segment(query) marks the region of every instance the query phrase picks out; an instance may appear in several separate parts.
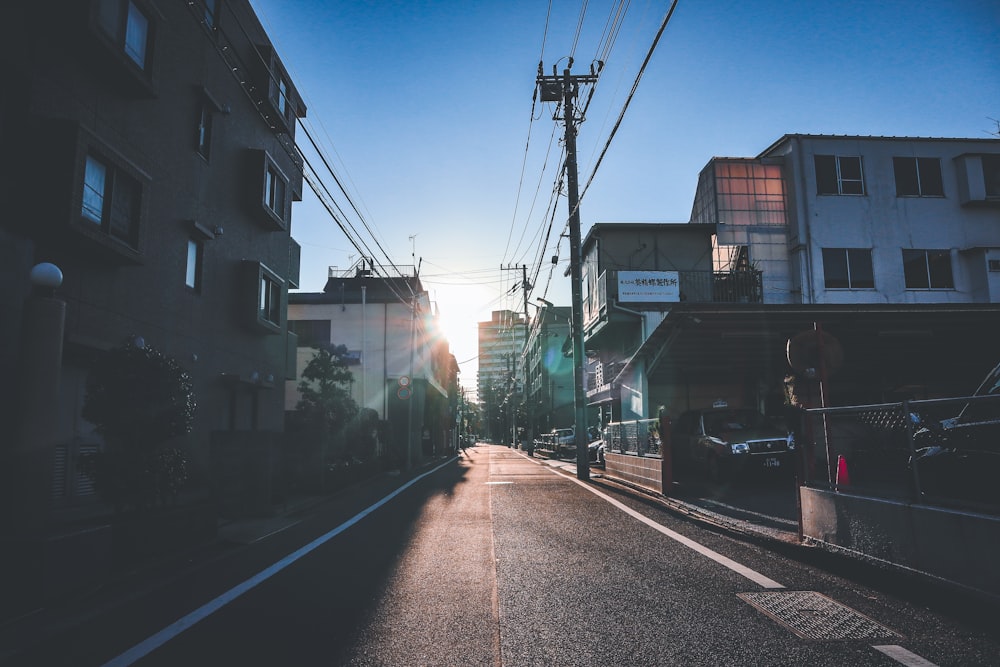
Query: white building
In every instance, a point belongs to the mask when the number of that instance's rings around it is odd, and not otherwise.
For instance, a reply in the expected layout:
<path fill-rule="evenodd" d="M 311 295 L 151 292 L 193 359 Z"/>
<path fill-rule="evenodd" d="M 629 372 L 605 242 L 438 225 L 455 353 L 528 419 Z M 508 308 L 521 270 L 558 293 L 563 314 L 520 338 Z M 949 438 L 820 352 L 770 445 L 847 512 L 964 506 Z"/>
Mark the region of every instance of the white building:
<path fill-rule="evenodd" d="M 584 322 L 587 348 L 601 350 L 604 382 L 589 393 L 591 404 L 609 404 L 616 420 L 652 415 L 660 404 L 674 413 L 719 399 L 765 408 L 781 398 L 781 378 L 790 371 L 784 351 L 788 340 L 819 325 L 836 337 L 846 358 L 837 378 L 840 399 L 876 400 L 908 395 L 923 397 L 961 391 L 995 365 L 1000 355 L 995 343 L 1000 326 L 1000 140 L 785 135 L 754 158 L 713 158 L 701 172 L 689 225 L 595 226 L 584 243 Z"/>
<path fill-rule="evenodd" d="M 424 429 L 428 429 L 436 452 L 452 442 L 449 393 L 457 368 L 446 341 L 440 334 L 428 295 L 417 277 L 384 278 L 372 276 L 370 270 L 358 270 L 354 276 L 331 275 L 321 293 L 289 293 L 288 328 L 297 335 L 297 377 L 315 353 L 315 347 L 344 345 L 348 351 L 348 365 L 355 377 L 349 391 L 360 407 L 373 410 L 389 428 L 388 439 L 401 447 L 407 442 L 413 450 L 424 438 Z M 293 411 L 299 399 L 296 381 L 286 383 L 286 411 Z"/>
<path fill-rule="evenodd" d="M 714 158 L 701 173 L 691 221 L 716 225 L 718 256 L 733 258 L 746 251 L 749 264 L 763 270 L 765 303 L 1000 303 L 1000 140 L 786 135 L 753 159 Z"/>

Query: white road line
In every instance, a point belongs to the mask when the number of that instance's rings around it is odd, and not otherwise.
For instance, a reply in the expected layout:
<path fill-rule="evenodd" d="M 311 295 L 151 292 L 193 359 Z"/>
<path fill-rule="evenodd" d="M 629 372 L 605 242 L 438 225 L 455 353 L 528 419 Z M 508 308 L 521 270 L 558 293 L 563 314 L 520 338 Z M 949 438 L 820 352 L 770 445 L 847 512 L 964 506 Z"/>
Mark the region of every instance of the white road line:
<path fill-rule="evenodd" d="M 106 663 L 104 667 L 115 667 L 131 665 L 236 599 L 305 556 L 334 537 L 351 527 L 419 481 L 455 461 L 457 457 L 453 457 L 436 467 L 416 477 L 337 527 L 294 552 L 195 610 Z"/>
<path fill-rule="evenodd" d="M 727 557 L 656 522 L 615 499 L 593 488 L 589 485 L 573 477 L 560 473 L 555 473 L 561 475 L 604 500 L 637 520 L 706 557 L 751 580 L 766 589 L 783 589 L 785 586 Z"/>
<path fill-rule="evenodd" d="M 576 478 L 550 467 L 551 471 L 579 485 L 632 517 L 684 545 L 768 589 L 784 589 L 783 585 L 694 541 L 667 528 Z M 897 645 L 880 645 L 872 647 L 907 667 L 938 667 L 937 665 Z"/>
<path fill-rule="evenodd" d="M 872 647 L 900 663 L 909 667 L 937 667 L 937 665 L 909 651 L 898 645 L 878 645 Z"/>

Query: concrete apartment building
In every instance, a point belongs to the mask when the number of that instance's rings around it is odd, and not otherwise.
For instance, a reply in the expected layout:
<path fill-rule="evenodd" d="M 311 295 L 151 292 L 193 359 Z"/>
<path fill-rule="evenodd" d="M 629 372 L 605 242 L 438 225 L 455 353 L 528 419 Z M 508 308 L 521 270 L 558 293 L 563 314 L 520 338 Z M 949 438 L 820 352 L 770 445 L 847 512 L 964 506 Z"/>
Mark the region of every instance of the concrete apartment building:
<path fill-rule="evenodd" d="M 319 346 L 342 345 L 348 349 L 348 364 L 354 379 L 348 390 L 359 406 L 375 412 L 382 427 L 378 447 L 391 447 L 402 454 L 401 463 L 419 461 L 428 443 L 432 454 L 455 448 L 455 404 L 457 400 L 457 363 L 438 327 L 432 304 L 418 277 L 388 278 L 373 274 L 372 269 L 358 269 L 342 276 L 332 271 L 322 293 L 293 292 L 289 296 L 288 318 L 290 327 L 298 336 L 296 355 L 298 372 L 303 370 Z M 285 410 L 294 412 L 299 396 L 296 382 L 288 381 L 285 394 Z"/>
<path fill-rule="evenodd" d="M 588 390 L 588 403 L 602 407 L 605 421 L 652 416 L 662 404 L 673 414 L 720 400 L 771 410 L 783 402 L 783 379 L 789 372 L 786 343 L 820 326 L 843 357 L 833 381 L 835 403 L 889 400 L 905 395 L 921 398 L 971 391 L 980 377 L 997 362 L 996 335 L 1000 322 L 1000 140 L 786 135 L 754 158 L 713 158 L 700 174 L 690 222 L 671 225 L 595 225 L 583 243 L 585 345 L 601 354 L 589 370 L 596 380 Z"/>
<path fill-rule="evenodd" d="M 192 378 L 197 402 L 193 432 L 179 443 L 190 459 L 191 493 L 205 497 L 212 486 L 212 445 L 237 447 L 229 454 L 237 460 L 241 444 L 283 431 L 284 381 L 295 373 L 286 324 L 287 290 L 298 285 L 299 248 L 290 235 L 293 203 L 302 194 L 301 159 L 293 145 L 297 120 L 307 112 L 278 56 L 246 0 L 151 3 L 143 0 L 95 0 L 39 4 L 18 2 L 5 8 L 1 31 L 8 90 L 0 104 L 0 143 L 6 156 L 2 195 L 8 209 L 0 221 L 0 266 L 5 286 L 0 298 L 0 367 L 8 378 L 0 404 L 7 437 L 1 439 L 7 474 L 17 475 L 17 461 L 45 460 L 47 468 L 37 483 L 42 499 L 4 496 L 21 513 L 34 502 L 54 510 L 45 524 L 58 526 L 62 511 L 94 501 L 93 486 L 74 466 L 79 454 L 101 447 L 100 439 L 80 414 L 88 370 L 111 348 L 138 339 L 175 359 Z M 65 316 L 36 321 L 30 269 L 43 261 L 59 267 L 64 281 L 44 296 Z M 38 350 L 39 339 L 52 344 Z"/>
<path fill-rule="evenodd" d="M 483 417 L 489 431 L 486 435 L 497 441 L 510 442 L 512 425 L 511 418 L 515 413 L 512 406 L 517 405 L 520 401 L 512 397 L 520 395 L 519 383 L 523 381 L 523 369 L 518 368 L 527 335 L 527 322 L 522 314 L 508 310 L 492 311 L 490 321 L 478 322 L 478 343 L 479 361 L 477 383 L 478 399 L 486 412 Z"/>
<path fill-rule="evenodd" d="M 520 365 L 524 370 L 523 401 L 528 432 L 525 437 L 533 438 L 557 428 L 571 428 L 574 422 L 574 384 L 572 354 L 565 352 L 570 331 L 571 309 L 565 306 L 556 306 L 544 301 L 536 315 L 531 319 Z"/>

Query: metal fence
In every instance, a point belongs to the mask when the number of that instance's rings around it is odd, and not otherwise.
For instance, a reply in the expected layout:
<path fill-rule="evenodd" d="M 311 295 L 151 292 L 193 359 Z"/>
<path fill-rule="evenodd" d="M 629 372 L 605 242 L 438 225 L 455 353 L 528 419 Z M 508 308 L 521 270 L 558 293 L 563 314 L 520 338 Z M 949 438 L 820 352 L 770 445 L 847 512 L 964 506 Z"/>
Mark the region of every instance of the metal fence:
<path fill-rule="evenodd" d="M 661 448 L 660 425 L 658 419 L 643 419 L 623 422 L 614 422 L 607 425 L 604 430 L 605 451 L 643 456 L 661 457 Z"/>
<path fill-rule="evenodd" d="M 1000 510 L 1000 395 L 993 395 L 806 410 L 796 435 L 803 458 L 804 481 L 810 485 L 856 491 L 871 496 L 965 507 L 993 512 Z"/>

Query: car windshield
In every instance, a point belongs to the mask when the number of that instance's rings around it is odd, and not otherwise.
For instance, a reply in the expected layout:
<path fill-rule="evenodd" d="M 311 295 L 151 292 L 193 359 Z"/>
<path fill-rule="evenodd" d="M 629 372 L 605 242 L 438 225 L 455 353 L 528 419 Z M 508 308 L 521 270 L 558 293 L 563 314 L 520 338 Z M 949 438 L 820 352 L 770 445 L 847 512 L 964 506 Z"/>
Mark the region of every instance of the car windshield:
<path fill-rule="evenodd" d="M 1000 419 L 1000 398 L 993 400 L 970 403 L 965 405 L 959 416 L 962 422 L 991 421 Z M 993 396 L 1000 397 L 1000 363 L 986 377 L 973 395 L 978 396 Z"/>
<path fill-rule="evenodd" d="M 704 418 L 705 434 L 710 435 L 716 435 L 760 427 L 762 418 L 759 414 L 752 410 L 730 410 L 721 412 L 705 413 Z"/>

